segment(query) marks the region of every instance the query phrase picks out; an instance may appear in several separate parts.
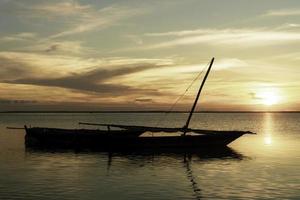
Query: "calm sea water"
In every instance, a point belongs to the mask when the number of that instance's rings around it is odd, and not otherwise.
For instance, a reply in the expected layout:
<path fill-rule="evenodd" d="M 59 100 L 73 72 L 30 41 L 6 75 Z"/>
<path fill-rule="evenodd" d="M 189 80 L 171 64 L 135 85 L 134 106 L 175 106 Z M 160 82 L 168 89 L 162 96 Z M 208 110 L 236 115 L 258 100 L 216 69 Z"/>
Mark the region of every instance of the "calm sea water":
<path fill-rule="evenodd" d="M 81 152 L 67 151 L 61 152 L 27 150 L 24 145 L 24 130 L 6 130 L 5 126 L 12 126 L 21 127 L 25 124 L 35 126 L 60 127 L 78 128 L 83 126 L 76 125 L 78 121 L 148 125 L 173 126 L 183 126 L 187 115 L 182 113 L 171 114 L 167 115 L 158 113 L 104 113 L 100 114 L 0 114 L 0 199 L 28 199 L 33 200 L 43 199 L 48 200 L 53 199 L 89 199 L 93 200 L 104 199 L 300 199 L 300 114 L 294 113 L 205 113 L 197 113 L 192 120 L 191 127 L 228 130 L 237 129 L 255 131 L 258 135 L 245 135 L 230 145 L 230 149 L 220 154 L 212 153 L 174 154 L 170 153 L 140 154 L 110 154 L 106 152 Z"/>

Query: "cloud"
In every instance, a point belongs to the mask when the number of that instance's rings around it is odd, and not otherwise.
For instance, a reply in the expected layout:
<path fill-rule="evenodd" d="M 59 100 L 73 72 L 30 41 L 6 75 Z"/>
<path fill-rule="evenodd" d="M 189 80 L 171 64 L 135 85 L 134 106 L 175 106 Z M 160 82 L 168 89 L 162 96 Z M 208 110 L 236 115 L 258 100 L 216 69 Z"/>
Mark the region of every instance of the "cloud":
<path fill-rule="evenodd" d="M 173 31 L 168 32 L 154 33 L 147 33 L 143 34 L 146 36 L 153 37 L 172 36 L 183 36 L 190 35 L 205 34 L 210 33 L 215 30 L 211 29 L 195 29 L 193 30 L 189 30 Z"/>
<path fill-rule="evenodd" d="M 272 17 L 279 17 L 294 16 L 299 16 L 300 14 L 300 9 L 282 9 L 278 10 L 272 10 L 268 11 L 264 14 L 263 15 L 263 16 Z"/>
<path fill-rule="evenodd" d="M 18 99 L 19 100 L 15 99 L 14 100 L 8 99 L 0 99 L 0 104 L 33 104 L 38 103 L 38 101 L 32 100 L 24 100 L 20 99 L 22 100 Z"/>
<path fill-rule="evenodd" d="M 107 58 L 103 58 L 103 61 L 108 64 L 119 65 L 136 64 L 142 63 L 149 64 L 154 64 L 163 66 L 164 65 L 173 65 L 175 64 L 174 61 L 175 58 L 141 58 L 115 57 L 109 57 Z"/>
<path fill-rule="evenodd" d="M 79 15 L 84 15 L 89 12 L 93 8 L 89 4 L 85 5 L 83 5 L 74 0 L 64 0 L 60 1 L 51 1 L 39 3 L 29 4 L 31 3 L 26 3 L 22 1 L 9 1 L 5 9 L 6 10 L 10 9 L 21 17 L 38 18 L 49 19 L 53 19 L 53 20 L 59 17 L 75 17 Z"/>
<path fill-rule="evenodd" d="M 23 63 L 18 60 L 12 60 L 3 56 L 2 58 L 0 54 L 0 80 L 3 79 L 13 79 L 19 77 L 25 77 L 30 75 L 35 71 L 34 68 L 34 67 L 27 65 Z"/>
<path fill-rule="evenodd" d="M 36 5 L 30 8 L 34 11 L 37 12 L 38 12 L 41 14 L 45 14 L 56 16 L 61 16 L 76 15 L 79 13 L 85 12 L 89 10 L 91 8 L 90 5 L 82 5 L 73 0 L 70 0 L 68 1 L 51 4 L 49 3 L 44 4 Z"/>
<path fill-rule="evenodd" d="M 0 41 L 5 42 L 21 41 L 25 41 L 32 40 L 37 37 L 35 33 L 27 32 L 23 32 L 21 33 L 13 34 L 0 38 Z"/>
<path fill-rule="evenodd" d="M 120 80 L 124 77 L 128 77 L 134 73 L 142 72 L 151 69 L 155 69 L 167 66 L 173 63 L 168 59 L 147 59 L 114 58 L 92 59 L 86 59 L 77 57 L 52 55 L 48 55 L 28 53 L 0 52 L 0 82 L 12 85 L 27 85 L 47 87 L 54 87 L 72 90 L 74 92 L 79 94 L 94 93 L 116 96 L 124 95 L 127 96 L 147 93 L 155 95 L 159 93 L 156 89 L 151 89 L 138 85 L 133 85 L 129 82 L 125 83 Z"/>
<path fill-rule="evenodd" d="M 31 74 L 31 76 L 47 76 L 45 77 L 63 76 L 69 73 L 74 72 L 81 72 L 87 70 L 87 68 L 100 64 L 102 60 L 85 59 L 78 57 L 73 56 L 51 55 L 36 53 L 12 52 L 0 52 L 0 70 L 5 70 L 7 73 L 1 73 L 2 77 L 6 76 L 8 78 L 11 73 L 15 77 L 23 77 Z M 18 73 L 13 71 L 18 70 Z"/>
<path fill-rule="evenodd" d="M 120 21 L 144 12 L 140 9 L 130 8 L 129 7 L 114 5 L 109 6 L 98 9 L 94 5 L 88 4 L 82 4 L 74 0 L 65 0 L 61 2 L 42 3 L 34 5 L 29 5 L 19 2 L 14 4 L 14 12 L 17 12 L 17 16 L 24 18 L 29 18 L 32 22 L 32 19 L 36 20 L 40 20 L 40 22 L 34 22 L 37 24 L 48 22 L 53 22 L 56 24 L 62 24 L 56 27 L 63 27 L 63 30 L 57 32 L 51 35 L 46 39 L 52 39 L 95 30 L 99 30 L 115 25 Z"/>
<path fill-rule="evenodd" d="M 106 69 L 104 68 L 114 69 L 119 68 L 123 66 L 133 65 L 141 65 L 141 64 L 162 66 L 165 65 L 173 65 L 174 63 L 173 58 L 162 58 L 158 59 L 154 58 L 151 59 L 147 58 L 118 57 L 110 57 L 94 58 L 86 57 L 88 58 L 72 55 L 68 55 L 68 56 L 56 54 L 38 53 L 33 53 L 2 51 L 0 54 L 0 58 L 3 60 L 0 64 L 0 69 L 6 68 L 9 69 L 14 69 L 8 66 L 14 65 L 16 69 L 28 71 L 30 69 L 29 73 L 33 75 L 47 77 L 49 78 L 54 77 L 58 77 L 65 76 L 72 73 L 85 73 L 94 69 Z M 15 77 L 19 75 L 19 73 L 14 73 Z M 36 70 L 33 72 L 30 70 Z"/>
<path fill-rule="evenodd" d="M 250 65 L 249 63 L 243 60 L 236 58 L 225 58 L 223 59 L 217 59 L 212 69 L 212 70 L 217 71 L 223 70 L 231 68 L 244 67 L 249 67 Z M 178 65 L 176 71 L 180 73 L 191 73 L 193 74 L 201 72 L 199 71 L 207 69 L 208 65 L 210 61 L 206 64 L 202 64 L 202 67 L 200 67 L 201 65 L 200 64 L 190 65 Z"/>
<path fill-rule="evenodd" d="M 286 29 L 290 29 L 299 28 L 300 26 L 300 24 L 292 23 L 289 23 L 285 24 L 282 26 L 278 28 Z"/>
<path fill-rule="evenodd" d="M 274 45 L 278 44 L 296 42 L 300 41 L 300 33 L 298 32 L 280 31 L 264 29 L 202 29 L 198 29 L 194 30 L 187 30 L 174 32 L 158 33 L 150 33 L 145 35 L 152 36 L 176 36 L 173 39 L 156 44 L 144 47 L 144 49 L 152 49 L 165 48 L 177 46 L 190 45 L 200 44 L 219 45 L 228 45 L 233 44 L 239 46 L 243 45 L 252 46 Z"/>
<path fill-rule="evenodd" d="M 55 54 L 65 54 L 63 55 L 72 54 L 80 54 L 85 55 L 89 54 L 90 55 L 96 53 L 96 51 L 94 49 L 84 46 L 81 41 L 58 41 L 48 40 L 46 41 L 42 41 L 32 46 L 28 46 L 21 48 L 21 50 L 25 50 L 33 52 L 38 52 L 42 53 L 43 52 Z"/>
<path fill-rule="evenodd" d="M 218 61 L 217 62 L 216 66 L 214 66 L 214 69 L 217 70 L 221 70 L 230 68 L 243 67 L 249 67 L 249 63 L 248 63 L 245 61 L 240 59 L 234 58 L 225 58 L 227 59 L 222 59 Z"/>
<path fill-rule="evenodd" d="M 127 38 L 133 42 L 138 45 L 142 45 L 143 43 L 143 41 L 139 36 L 135 35 L 128 34 L 128 35 L 123 36 L 126 38 Z"/>
<path fill-rule="evenodd" d="M 141 98 L 137 98 L 136 97 L 135 102 L 142 103 L 149 103 L 153 102 L 153 99 L 152 98 L 148 98 L 140 97 Z"/>
<path fill-rule="evenodd" d="M 44 51 L 49 52 L 53 52 L 57 51 L 60 45 L 61 44 L 53 44 L 51 45 Z"/>
<path fill-rule="evenodd" d="M 249 92 L 251 93 L 248 93 L 251 98 L 252 99 L 257 100 L 261 100 L 262 98 L 257 96 L 257 94 L 253 92 Z"/>
<path fill-rule="evenodd" d="M 4 81 L 5 83 L 20 84 L 25 84 L 41 86 L 60 87 L 69 89 L 100 93 L 108 93 L 115 96 L 127 94 L 134 92 L 137 93 L 145 91 L 152 93 L 154 93 L 157 91 L 140 89 L 129 86 L 118 84 L 106 83 L 106 81 L 117 77 L 134 73 L 146 70 L 157 67 L 157 65 L 143 64 L 133 66 L 122 66 L 121 68 L 114 70 L 97 69 L 84 73 L 76 74 L 74 73 L 67 76 L 62 77 L 58 78 L 24 78 L 6 81 Z"/>
<path fill-rule="evenodd" d="M 276 59 L 283 59 L 285 61 L 287 60 L 292 61 L 296 61 L 295 63 L 298 69 L 300 58 L 300 52 L 293 52 L 291 53 L 287 53 L 278 55 L 274 55 L 273 58 Z"/>
<path fill-rule="evenodd" d="M 73 27 L 58 33 L 51 36 L 50 35 L 50 39 L 62 37 L 75 34 L 92 31 L 97 29 L 98 30 L 106 28 L 113 25 L 117 22 L 136 15 L 140 13 L 141 11 L 136 10 L 123 7 L 112 6 L 110 7 L 106 7 L 102 9 L 96 11 L 92 10 L 79 17 L 78 22 L 73 25 Z"/>

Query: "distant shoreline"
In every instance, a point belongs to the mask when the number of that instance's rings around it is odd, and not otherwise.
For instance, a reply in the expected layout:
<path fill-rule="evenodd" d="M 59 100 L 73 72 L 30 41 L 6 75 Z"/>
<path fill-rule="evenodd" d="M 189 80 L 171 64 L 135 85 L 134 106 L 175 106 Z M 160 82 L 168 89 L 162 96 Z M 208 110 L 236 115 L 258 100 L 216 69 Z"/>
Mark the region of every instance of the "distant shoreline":
<path fill-rule="evenodd" d="M 159 110 L 155 111 L 0 111 L 1 114 L 10 113 L 190 113 L 187 111 L 170 111 L 172 112 L 166 111 L 162 111 Z M 195 113 L 300 113 L 300 111 L 195 111 Z"/>

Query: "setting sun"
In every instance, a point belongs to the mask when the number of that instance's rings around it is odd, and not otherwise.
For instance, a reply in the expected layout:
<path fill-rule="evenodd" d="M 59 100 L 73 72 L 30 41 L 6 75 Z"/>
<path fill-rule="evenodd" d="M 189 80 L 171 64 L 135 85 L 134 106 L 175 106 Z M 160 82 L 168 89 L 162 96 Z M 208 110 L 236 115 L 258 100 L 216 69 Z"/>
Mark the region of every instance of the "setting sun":
<path fill-rule="evenodd" d="M 269 106 L 274 105 L 280 103 L 280 100 L 281 98 L 278 93 L 277 89 L 273 88 L 269 88 L 269 89 L 261 91 L 257 96 L 260 100 L 262 104 Z"/>
<path fill-rule="evenodd" d="M 262 95 L 262 100 L 263 104 L 268 105 L 273 105 L 278 103 L 279 102 L 279 98 L 276 94 L 272 92 L 269 92 Z"/>

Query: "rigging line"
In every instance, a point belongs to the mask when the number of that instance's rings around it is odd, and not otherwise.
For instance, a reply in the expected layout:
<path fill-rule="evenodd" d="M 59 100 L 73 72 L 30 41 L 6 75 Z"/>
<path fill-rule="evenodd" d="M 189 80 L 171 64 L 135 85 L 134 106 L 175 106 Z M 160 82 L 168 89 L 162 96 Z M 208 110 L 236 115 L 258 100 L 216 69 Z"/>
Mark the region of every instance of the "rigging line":
<path fill-rule="evenodd" d="M 181 96 L 180 95 L 178 99 L 177 97 L 177 99 L 174 104 L 173 104 L 168 112 L 171 112 L 179 101 L 180 100 L 182 99 L 192 86 L 197 79 L 201 76 L 204 71 L 204 70 L 207 66 L 197 75 L 197 76 L 190 84 Z"/>
<path fill-rule="evenodd" d="M 156 126 L 157 126 L 161 123 L 159 122 L 163 122 L 165 119 L 167 114 L 168 115 L 171 111 L 173 111 L 174 108 L 177 104 L 185 95 L 189 90 L 195 82 L 202 74 L 209 65 L 210 63 L 209 61 L 208 63 L 202 70 L 193 80 L 189 85 L 185 91 L 180 95 L 172 105 L 168 111 L 166 112 L 165 113 L 162 118 L 162 119 L 157 122 Z"/>

